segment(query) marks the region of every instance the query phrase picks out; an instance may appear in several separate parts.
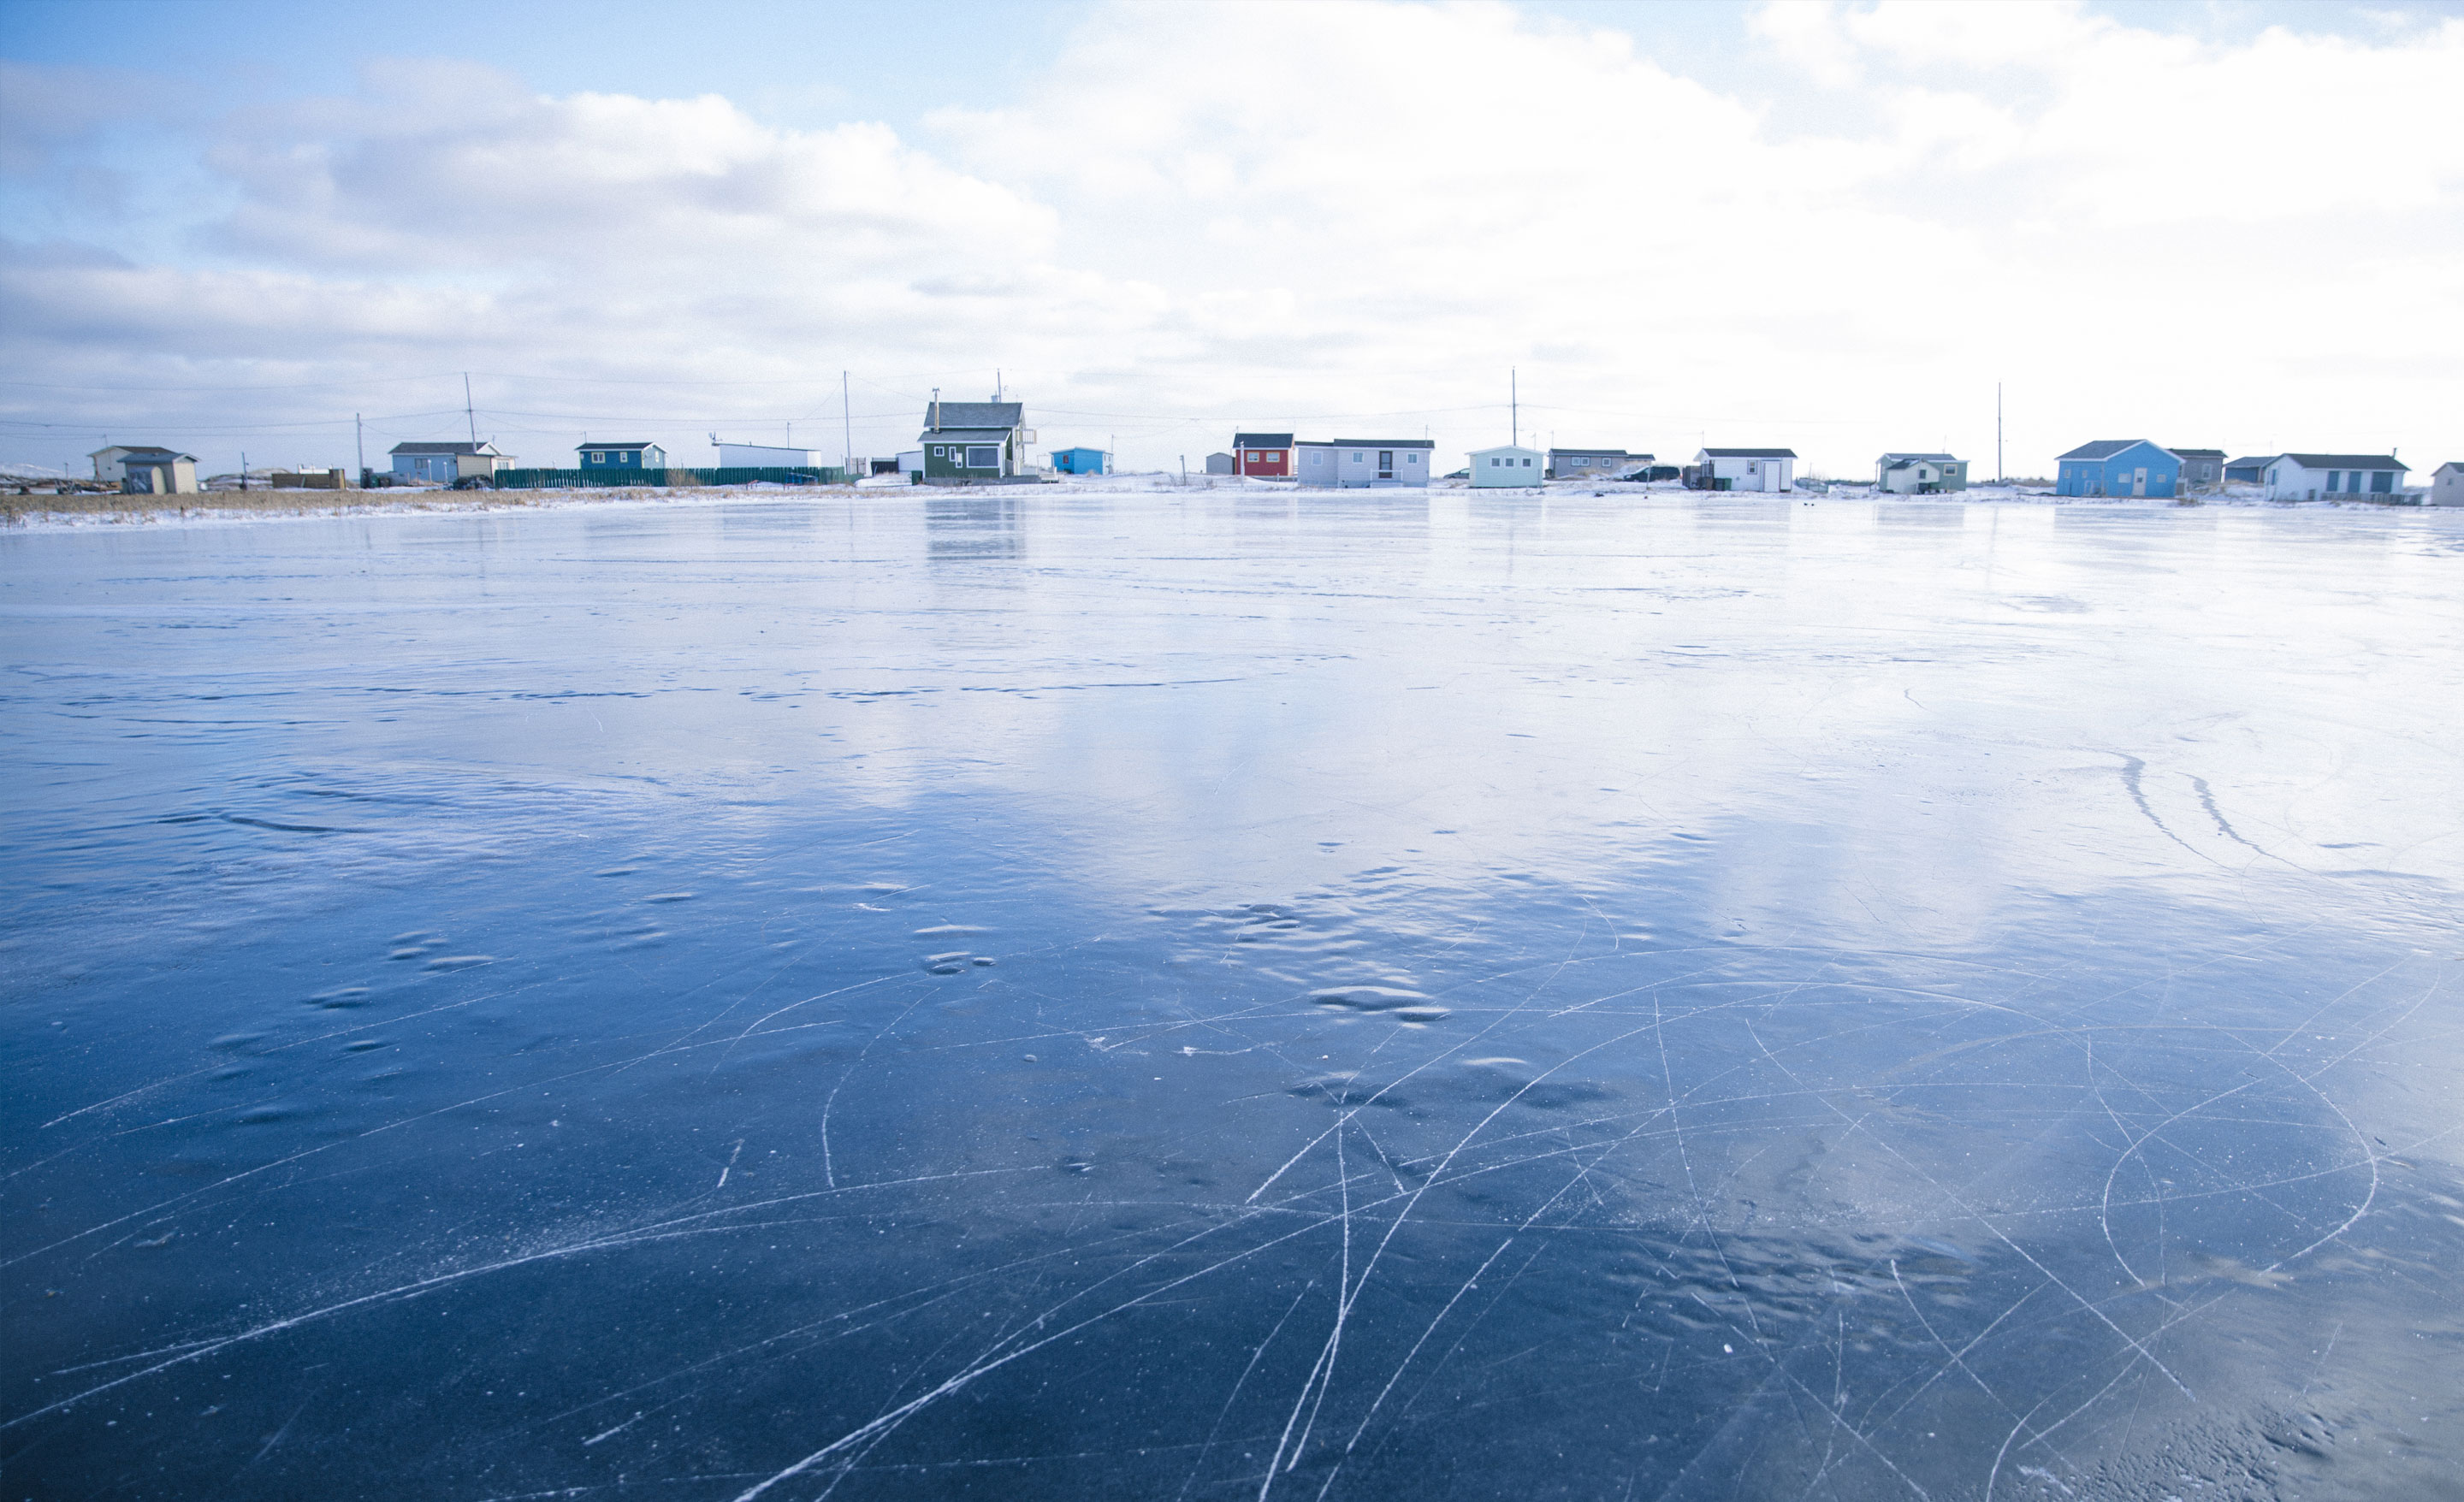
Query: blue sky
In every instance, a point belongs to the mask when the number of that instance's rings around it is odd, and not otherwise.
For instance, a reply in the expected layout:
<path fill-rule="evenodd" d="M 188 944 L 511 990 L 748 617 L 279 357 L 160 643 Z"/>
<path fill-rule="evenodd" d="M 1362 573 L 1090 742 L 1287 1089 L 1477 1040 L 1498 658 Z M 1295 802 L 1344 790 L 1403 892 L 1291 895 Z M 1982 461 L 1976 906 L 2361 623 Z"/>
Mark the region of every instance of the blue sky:
<path fill-rule="evenodd" d="M 2457 164 L 2452 114 L 2419 79 L 2454 76 L 2464 6 L 2118 4 L 1986 7 L 1553 3 L 1519 6 L 756 5 L 584 5 L 0 4 L 0 353 L 22 380 L 0 389 L 0 459 L 43 463 L 142 429 L 227 464 L 249 442 L 347 464 L 339 398 L 382 409 L 387 439 L 445 434 L 467 368 L 502 440 L 539 456 L 614 424 L 703 459 L 706 431 L 834 417 L 840 369 L 873 395 L 859 450 L 891 452 L 919 397 L 1004 381 L 1044 409 L 1046 443 L 1106 442 L 1151 465 L 1222 446 L 1231 424 L 1375 424 L 1460 446 L 1498 439 L 1505 369 L 1520 368 L 1541 438 L 1669 451 L 1700 441 L 1787 441 L 1837 473 L 1881 446 L 1989 444 L 1992 382 L 2017 396 L 2020 471 L 2084 438 L 2130 433 L 2227 447 L 2453 446 L 2419 355 L 2456 334 Z M 2354 364 L 2350 333 L 2186 373 L 2159 326 L 2171 308 L 2217 330 L 2238 317 L 2350 323 L 2384 358 Z M 2168 162 L 2186 197 L 2291 190 L 2280 210 L 2155 208 Z M 471 201 L 458 224 L 404 207 L 409 182 Z M 2100 341 L 2070 335 L 2095 310 L 2149 326 Z"/>

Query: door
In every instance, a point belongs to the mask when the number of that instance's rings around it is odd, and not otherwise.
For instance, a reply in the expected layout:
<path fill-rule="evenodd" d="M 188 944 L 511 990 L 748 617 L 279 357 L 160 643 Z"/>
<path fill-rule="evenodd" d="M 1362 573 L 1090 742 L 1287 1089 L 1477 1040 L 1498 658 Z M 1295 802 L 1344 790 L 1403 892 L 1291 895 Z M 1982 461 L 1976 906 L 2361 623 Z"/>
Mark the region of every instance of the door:
<path fill-rule="evenodd" d="M 2134 496 L 2145 497 L 2147 492 L 2147 470 L 2144 466 L 2133 470 L 2132 492 Z"/>
<path fill-rule="evenodd" d="M 1394 451 L 1382 450 L 1377 453 L 1377 478 L 1384 480 L 1391 480 L 1395 477 Z"/>

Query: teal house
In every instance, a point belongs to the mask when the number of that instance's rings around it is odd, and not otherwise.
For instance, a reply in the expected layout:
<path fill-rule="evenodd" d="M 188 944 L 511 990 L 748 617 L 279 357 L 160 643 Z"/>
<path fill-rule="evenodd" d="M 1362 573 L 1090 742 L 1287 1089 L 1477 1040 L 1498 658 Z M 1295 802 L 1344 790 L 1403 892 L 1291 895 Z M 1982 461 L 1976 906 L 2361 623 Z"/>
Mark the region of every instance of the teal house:
<path fill-rule="evenodd" d="M 667 457 L 662 446 L 649 443 L 605 443 L 586 442 L 577 447 L 578 468 L 588 469 L 619 468 L 629 469 L 666 469 Z"/>
<path fill-rule="evenodd" d="M 1050 456 L 1050 467 L 1056 473 L 1076 474 L 1101 474 L 1111 472 L 1110 455 L 1100 448 L 1079 446 L 1053 450 Z"/>
<path fill-rule="evenodd" d="M 2081 497 L 2174 497 L 2177 491 L 2181 461 L 2175 454 L 2146 440 L 2117 440 L 2087 444 L 2059 456 L 2056 494 Z"/>

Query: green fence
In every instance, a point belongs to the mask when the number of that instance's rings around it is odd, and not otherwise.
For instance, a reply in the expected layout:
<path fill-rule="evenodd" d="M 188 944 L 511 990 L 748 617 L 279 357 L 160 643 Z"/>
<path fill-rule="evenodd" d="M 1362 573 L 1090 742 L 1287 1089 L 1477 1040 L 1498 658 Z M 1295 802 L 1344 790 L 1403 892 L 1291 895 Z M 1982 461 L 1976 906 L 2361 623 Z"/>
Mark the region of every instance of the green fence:
<path fill-rule="evenodd" d="M 499 490 L 563 489 L 630 486 L 656 487 L 737 486 L 762 483 L 788 485 L 836 485 L 847 483 L 846 470 L 838 466 L 804 468 L 737 467 L 700 468 L 516 468 L 497 471 L 494 485 Z"/>

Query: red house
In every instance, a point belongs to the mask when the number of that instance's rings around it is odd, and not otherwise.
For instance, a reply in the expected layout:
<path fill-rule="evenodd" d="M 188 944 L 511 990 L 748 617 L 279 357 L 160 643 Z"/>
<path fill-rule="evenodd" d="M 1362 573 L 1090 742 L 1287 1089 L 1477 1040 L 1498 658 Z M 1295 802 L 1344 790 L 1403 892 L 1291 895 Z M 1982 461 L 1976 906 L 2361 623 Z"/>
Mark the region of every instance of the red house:
<path fill-rule="evenodd" d="M 1293 434 L 1287 433 L 1235 433 L 1234 470 L 1236 474 L 1268 478 L 1290 478 L 1293 472 L 1291 460 Z"/>

